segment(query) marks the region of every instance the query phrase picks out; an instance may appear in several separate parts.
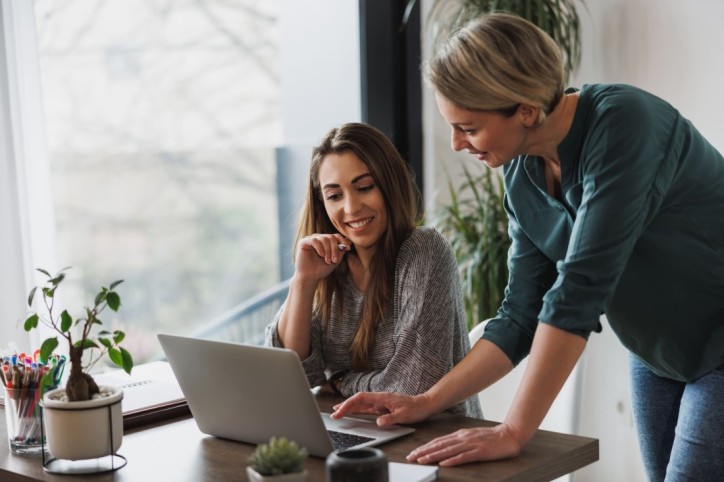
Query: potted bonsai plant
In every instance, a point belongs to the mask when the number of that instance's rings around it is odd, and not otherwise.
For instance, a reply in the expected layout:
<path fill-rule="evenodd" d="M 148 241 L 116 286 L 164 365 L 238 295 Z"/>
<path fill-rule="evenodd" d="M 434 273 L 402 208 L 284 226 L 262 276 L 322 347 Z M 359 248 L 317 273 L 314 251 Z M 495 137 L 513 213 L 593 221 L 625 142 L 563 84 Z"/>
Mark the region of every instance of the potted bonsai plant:
<path fill-rule="evenodd" d="M 119 387 L 99 387 L 89 372 L 91 367 L 106 356 L 129 374 L 133 366 L 133 359 L 129 352 L 120 345 L 126 335 L 121 330 L 93 332 L 104 324 L 99 317 L 107 309 L 117 312 L 121 303 L 120 297 L 115 290 L 122 280 L 113 282 L 107 287 L 101 287 L 90 306 L 85 307 L 81 315 L 75 319 L 67 310 L 59 311 L 55 305 L 57 290 L 65 279 L 68 267 L 53 275 L 43 269 L 37 270 L 48 278 L 43 285 L 34 287 L 29 293 L 28 304 L 31 309 L 39 289 L 41 294 L 40 302 L 42 310 L 32 311 L 25 321 L 24 329 L 29 332 L 42 324 L 58 334 L 43 341 L 40 350 L 40 361 L 47 363 L 60 343 L 59 337 L 67 343 L 70 371 L 65 387 L 53 389 L 44 393 L 42 403 L 49 450 L 54 457 L 61 459 L 76 460 L 98 458 L 114 454 L 121 444 L 123 432 L 121 404 L 123 393 Z M 54 372 L 48 371 L 41 380 L 41 387 L 48 388 L 58 384 L 59 380 L 53 380 Z"/>
<path fill-rule="evenodd" d="M 247 474 L 251 482 L 305 482 L 308 474 L 303 465 L 308 456 L 306 448 L 300 448 L 296 442 L 288 440 L 284 437 L 278 438 L 272 437 L 268 444 L 260 444 L 250 458 L 247 468 Z"/>

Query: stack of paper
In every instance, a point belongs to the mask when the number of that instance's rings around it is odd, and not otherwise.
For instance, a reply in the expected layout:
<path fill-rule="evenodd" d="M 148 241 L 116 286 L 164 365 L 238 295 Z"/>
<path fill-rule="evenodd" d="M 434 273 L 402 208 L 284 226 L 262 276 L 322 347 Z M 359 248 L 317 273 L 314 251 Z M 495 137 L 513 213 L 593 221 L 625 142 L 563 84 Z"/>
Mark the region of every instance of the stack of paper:
<path fill-rule="evenodd" d="M 128 429 L 138 426 L 183 415 L 190 414 L 187 403 L 168 363 L 164 361 L 157 361 L 133 367 L 131 376 L 121 370 L 117 370 L 93 376 L 99 385 L 108 385 L 122 387 L 124 394 L 122 405 L 122 410 L 124 421 L 124 429 Z"/>
<path fill-rule="evenodd" d="M 425 465 L 389 462 L 389 482 L 424 482 L 433 481 L 438 478 L 438 467 Z"/>

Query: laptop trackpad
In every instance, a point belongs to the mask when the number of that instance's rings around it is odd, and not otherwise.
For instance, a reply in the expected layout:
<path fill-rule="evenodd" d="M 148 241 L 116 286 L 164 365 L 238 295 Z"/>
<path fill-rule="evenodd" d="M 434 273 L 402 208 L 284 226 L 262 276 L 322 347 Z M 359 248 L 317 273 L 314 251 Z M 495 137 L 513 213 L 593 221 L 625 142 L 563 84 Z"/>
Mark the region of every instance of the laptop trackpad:
<path fill-rule="evenodd" d="M 413 432 L 415 430 L 412 427 L 394 426 L 382 428 L 377 426 L 374 421 L 362 419 L 346 417 L 338 420 L 332 419 L 328 413 L 321 413 L 326 428 L 330 431 L 349 433 L 371 439 L 355 445 L 355 447 L 361 447 L 380 444 Z"/>

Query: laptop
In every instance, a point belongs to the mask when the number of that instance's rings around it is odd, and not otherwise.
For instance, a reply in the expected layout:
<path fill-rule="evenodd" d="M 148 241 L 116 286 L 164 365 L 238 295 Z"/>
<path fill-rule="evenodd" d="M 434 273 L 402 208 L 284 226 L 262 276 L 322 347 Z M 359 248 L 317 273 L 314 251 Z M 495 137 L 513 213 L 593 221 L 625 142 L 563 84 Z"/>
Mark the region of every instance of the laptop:
<path fill-rule="evenodd" d="M 284 436 L 307 448 L 310 455 L 325 458 L 331 451 L 378 445 L 413 432 L 411 427 L 396 426 L 381 428 L 374 421 L 348 417 L 334 421 L 329 415 L 320 412 L 297 354 L 293 350 L 217 341 L 158 333 L 158 338 L 200 431 L 206 434 L 252 444 L 267 443 L 272 436 Z"/>

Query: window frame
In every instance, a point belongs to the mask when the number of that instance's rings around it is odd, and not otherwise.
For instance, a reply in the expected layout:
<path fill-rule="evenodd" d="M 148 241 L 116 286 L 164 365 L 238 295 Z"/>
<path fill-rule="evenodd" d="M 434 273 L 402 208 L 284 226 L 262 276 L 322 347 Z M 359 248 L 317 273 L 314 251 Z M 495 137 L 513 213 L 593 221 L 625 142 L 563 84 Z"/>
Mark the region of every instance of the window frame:
<path fill-rule="evenodd" d="M 424 193 L 423 166 L 422 84 L 420 72 L 421 48 L 421 27 L 420 2 L 415 2 L 406 21 L 403 20 L 408 2 L 403 0 L 360 0 L 360 48 L 362 120 L 378 128 L 392 139 L 394 144 L 411 166 L 420 192 Z"/>

